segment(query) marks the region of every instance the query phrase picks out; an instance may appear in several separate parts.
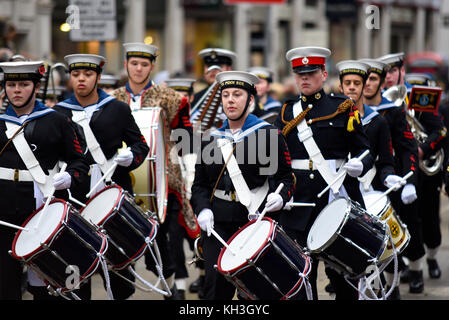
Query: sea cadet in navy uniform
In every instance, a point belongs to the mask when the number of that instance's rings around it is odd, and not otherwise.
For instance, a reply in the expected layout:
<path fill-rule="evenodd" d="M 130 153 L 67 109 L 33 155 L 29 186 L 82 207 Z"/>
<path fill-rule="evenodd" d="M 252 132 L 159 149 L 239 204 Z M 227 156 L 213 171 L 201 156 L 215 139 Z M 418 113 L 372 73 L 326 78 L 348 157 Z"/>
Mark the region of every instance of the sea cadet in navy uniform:
<path fill-rule="evenodd" d="M 129 172 L 140 166 L 149 152 L 149 148 L 132 115 L 129 106 L 104 92 L 98 86 L 105 60 L 102 56 L 87 54 L 72 54 L 64 57 L 68 65 L 74 92 L 71 97 L 57 104 L 54 109 L 66 115 L 72 120 L 79 135 L 82 139 L 82 148 L 91 167 L 90 174 L 90 183 L 86 183 L 77 188 L 72 188 L 72 196 L 82 203 L 87 202 L 86 195 L 115 162 L 118 164 L 110 179 L 127 191 L 133 194 L 131 179 Z M 114 274 L 110 273 L 112 293 L 115 299 L 126 299 L 135 291 L 134 287 Z M 133 281 L 134 277 L 127 269 L 119 272 Z M 94 190 L 93 195 L 106 186 L 104 182 Z M 121 149 L 124 141 L 129 149 Z"/>
<path fill-rule="evenodd" d="M 40 81 L 45 71 L 43 61 L 33 61 L 27 62 L 20 61 L 0 63 L 0 67 L 4 72 L 4 79 L 3 83 L 9 103 L 6 112 L 0 116 L 0 187 L 2 191 L 0 195 L 0 220 L 20 226 L 31 214 L 35 209 L 43 205 L 45 198 L 51 195 L 51 187 L 55 188 L 55 197 L 64 199 L 68 199 L 68 194 L 62 190 L 78 186 L 87 178 L 88 166 L 81 150 L 77 136 L 71 125 L 70 119 L 37 101 L 36 96 L 39 90 Z M 22 296 L 21 287 L 23 265 L 8 254 L 12 247 L 12 242 L 16 230 L 1 225 L 0 236 L 0 300 L 21 300 Z M 28 289 L 36 300 L 49 299 L 55 298 L 49 295 L 44 282 L 36 276 L 33 271 L 28 273 Z M 67 169 L 62 173 L 58 173 L 59 169 L 58 164 L 61 160 L 67 164 Z M 43 218 L 41 228 L 45 225 Z"/>
<path fill-rule="evenodd" d="M 284 139 L 277 128 L 249 113 L 249 105 L 253 100 L 256 93 L 254 85 L 259 79 L 254 75 L 246 72 L 230 71 L 217 74 L 217 81 L 220 85 L 224 112 L 227 118 L 222 127 L 216 130 L 202 141 L 202 158 L 195 168 L 195 179 L 193 184 L 191 201 L 194 211 L 198 216 L 198 223 L 203 231 L 203 250 L 205 261 L 206 276 L 204 289 L 206 299 L 232 299 L 236 288 L 214 269 L 222 244 L 211 236 L 212 228 L 225 240 L 229 239 L 238 229 L 247 223 L 249 218 L 254 218 L 256 211 L 262 212 L 265 206 L 269 216 L 279 211 L 292 196 L 294 189 L 294 178 L 291 170 L 289 153 Z M 279 194 L 273 193 L 281 182 L 285 185 Z M 269 161 L 262 160 L 259 156 L 263 151 Z"/>

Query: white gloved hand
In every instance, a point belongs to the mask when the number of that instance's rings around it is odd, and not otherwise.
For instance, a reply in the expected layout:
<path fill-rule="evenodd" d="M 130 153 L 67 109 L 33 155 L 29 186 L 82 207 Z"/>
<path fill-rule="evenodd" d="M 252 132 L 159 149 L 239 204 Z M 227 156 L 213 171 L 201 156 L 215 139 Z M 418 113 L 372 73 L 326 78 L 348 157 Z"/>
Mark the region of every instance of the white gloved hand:
<path fill-rule="evenodd" d="M 197 154 L 193 153 L 191 154 L 187 154 L 182 157 L 183 162 L 186 170 L 185 175 L 185 181 L 186 195 L 189 200 L 190 200 L 191 196 L 191 188 L 193 184 L 195 176 L 195 166 L 197 158 Z"/>
<path fill-rule="evenodd" d="M 53 176 L 53 186 L 55 189 L 56 190 L 61 190 L 70 188 L 71 184 L 71 177 L 69 173 L 67 172 L 61 172 L 63 173 L 58 173 Z"/>
<path fill-rule="evenodd" d="M 406 184 L 403 189 L 401 195 L 401 199 L 404 204 L 409 204 L 416 200 L 417 199 L 417 195 L 415 186 L 412 184 Z"/>
<path fill-rule="evenodd" d="M 384 184 L 389 188 L 390 188 L 394 186 L 396 187 L 392 190 L 396 191 L 406 184 L 406 180 L 399 176 L 395 175 L 388 175 L 385 179 Z"/>
<path fill-rule="evenodd" d="M 354 158 L 352 158 L 348 160 L 348 161 L 344 166 L 343 168 L 346 169 L 347 173 L 352 177 L 356 177 L 360 176 L 363 170 L 363 164 L 360 159 Z"/>
<path fill-rule="evenodd" d="M 197 220 L 199 225 L 202 230 L 207 232 L 207 236 L 210 236 L 212 230 L 214 226 L 214 216 L 212 210 L 205 208 L 199 213 Z"/>
<path fill-rule="evenodd" d="M 270 193 L 267 197 L 267 200 L 265 206 L 266 212 L 271 212 L 281 210 L 283 206 L 283 201 L 282 197 L 278 194 L 274 193 Z"/>
<path fill-rule="evenodd" d="M 128 149 L 126 149 L 119 152 L 119 154 L 115 157 L 114 161 L 117 162 L 118 165 L 125 167 L 127 167 L 131 165 L 134 157 L 132 151 Z"/>
<path fill-rule="evenodd" d="M 294 200 L 292 196 L 290 199 L 285 205 L 283 209 L 286 210 L 290 211 L 292 207 L 290 204 L 294 202 Z"/>

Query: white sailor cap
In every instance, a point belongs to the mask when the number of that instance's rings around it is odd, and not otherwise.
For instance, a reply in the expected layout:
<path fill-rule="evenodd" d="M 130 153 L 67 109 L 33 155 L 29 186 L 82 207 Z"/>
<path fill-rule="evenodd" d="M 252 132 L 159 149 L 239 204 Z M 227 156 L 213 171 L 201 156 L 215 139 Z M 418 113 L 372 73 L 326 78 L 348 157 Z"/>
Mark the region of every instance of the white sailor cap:
<path fill-rule="evenodd" d="M 6 62 L 0 63 L 0 67 L 3 71 L 4 75 L 3 74 L 4 81 L 22 81 L 26 80 L 39 81 L 45 73 L 45 67 L 43 61 L 18 61 L 14 62 Z"/>
<path fill-rule="evenodd" d="M 406 75 L 405 73 L 404 80 L 407 82 L 413 85 L 428 85 L 432 78 L 430 75 L 422 73 L 407 73 Z"/>
<path fill-rule="evenodd" d="M 396 67 L 396 66 L 400 67 L 403 65 L 404 61 L 404 53 L 402 52 L 398 53 L 396 53 L 388 54 L 378 58 L 378 60 L 382 61 L 390 65 L 390 68 Z"/>
<path fill-rule="evenodd" d="M 358 61 L 368 64 L 370 68 L 369 69 L 368 73 L 374 72 L 382 77 L 385 77 L 386 73 L 390 68 L 390 66 L 386 63 L 377 59 L 359 59 Z"/>
<path fill-rule="evenodd" d="M 97 73 L 101 73 L 103 67 L 105 63 L 105 59 L 103 56 L 92 54 L 72 54 L 70 55 L 66 55 L 64 58 L 69 68 L 69 72 L 76 69 L 87 69 L 96 71 Z"/>
<path fill-rule="evenodd" d="M 263 67 L 252 67 L 247 71 L 251 73 L 252 73 L 261 79 L 265 79 L 269 82 L 271 82 L 273 79 L 273 73 L 269 68 Z"/>
<path fill-rule="evenodd" d="M 103 74 L 100 79 L 99 84 L 101 86 L 112 86 L 116 85 L 119 80 L 120 79 L 116 76 L 108 74 Z"/>
<path fill-rule="evenodd" d="M 340 78 L 341 78 L 345 75 L 350 74 L 355 74 L 360 76 L 364 79 L 366 79 L 368 74 L 368 71 L 370 67 L 369 65 L 363 62 L 355 60 L 344 60 L 344 61 L 337 62 L 336 67 L 339 73 Z"/>
<path fill-rule="evenodd" d="M 220 65 L 224 64 L 227 65 L 232 66 L 236 59 L 236 54 L 230 50 L 218 48 L 207 48 L 202 50 L 197 54 L 203 59 L 203 60 L 205 64 L 209 66 L 214 65 Z"/>
<path fill-rule="evenodd" d="M 326 58 L 327 58 L 331 55 L 331 51 L 327 48 L 319 47 L 307 46 L 309 47 L 301 47 L 290 49 L 286 54 L 286 59 L 291 62 L 293 71 L 296 73 L 303 73 L 312 72 L 321 68 L 325 67 Z"/>
<path fill-rule="evenodd" d="M 158 47 L 148 44 L 137 42 L 133 43 L 124 43 L 123 46 L 124 46 L 126 55 L 126 59 L 130 58 L 131 57 L 136 57 L 147 58 L 151 60 L 154 60 L 157 56 Z"/>
<path fill-rule="evenodd" d="M 188 92 L 192 90 L 193 90 L 193 84 L 196 80 L 195 79 L 185 78 L 172 78 L 174 79 L 169 79 L 165 80 L 166 83 L 168 87 L 174 89 L 172 90 L 179 91 Z"/>
<path fill-rule="evenodd" d="M 259 82 L 259 78 L 255 75 L 251 73 L 242 71 L 225 71 L 217 74 L 216 77 L 216 81 L 219 83 L 222 90 L 226 88 L 240 88 L 245 90 L 254 95 L 256 94 L 256 88 L 253 86 Z"/>

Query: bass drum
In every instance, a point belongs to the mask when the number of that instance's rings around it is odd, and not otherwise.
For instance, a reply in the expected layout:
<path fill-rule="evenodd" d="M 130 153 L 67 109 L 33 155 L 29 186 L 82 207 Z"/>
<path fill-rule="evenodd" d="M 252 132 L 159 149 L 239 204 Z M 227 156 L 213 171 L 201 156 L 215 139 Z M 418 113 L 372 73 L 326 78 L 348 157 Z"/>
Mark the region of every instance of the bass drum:
<path fill-rule="evenodd" d="M 144 163 L 130 173 L 132 179 L 135 201 L 140 206 L 146 211 L 148 210 L 156 214 L 160 223 L 164 222 L 166 214 L 168 191 L 168 157 L 165 140 L 168 130 L 166 118 L 161 108 L 157 107 L 149 107 L 133 111 L 134 118 L 150 149 L 148 156 Z"/>

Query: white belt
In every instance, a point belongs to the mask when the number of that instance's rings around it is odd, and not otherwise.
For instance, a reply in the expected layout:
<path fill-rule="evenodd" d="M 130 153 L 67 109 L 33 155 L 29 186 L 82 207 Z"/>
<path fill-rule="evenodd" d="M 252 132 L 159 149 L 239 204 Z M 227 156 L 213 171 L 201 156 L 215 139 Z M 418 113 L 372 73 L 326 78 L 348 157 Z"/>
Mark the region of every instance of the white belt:
<path fill-rule="evenodd" d="M 318 169 L 314 162 L 308 159 L 292 159 L 291 164 L 292 168 L 298 170 L 318 170 Z M 335 161 L 335 167 L 338 168 L 342 166 L 345 162 L 345 160 L 343 159 L 328 159 L 323 161 L 329 165 L 331 161 Z M 310 168 L 311 166 L 312 164 L 312 168 Z"/>
<path fill-rule="evenodd" d="M 0 167 L 0 179 L 4 180 L 17 181 L 24 182 L 29 181 L 29 182 L 33 181 L 33 178 L 31 174 L 28 170 L 23 170 L 7 168 Z"/>
<path fill-rule="evenodd" d="M 267 179 L 264 184 L 261 186 L 250 190 L 250 193 L 255 200 L 254 203 L 255 208 L 248 208 L 248 210 L 252 210 L 251 209 L 255 211 L 261 204 L 266 197 L 267 194 L 269 190 L 269 186 L 268 181 Z M 238 195 L 236 191 L 230 191 L 229 194 L 225 194 L 224 190 L 215 189 L 214 196 L 218 198 L 223 200 L 240 202 Z"/>

